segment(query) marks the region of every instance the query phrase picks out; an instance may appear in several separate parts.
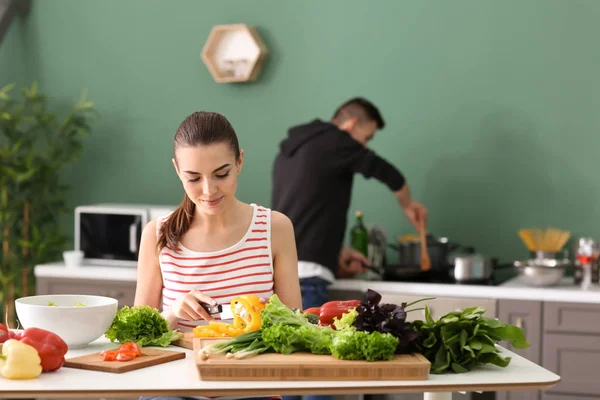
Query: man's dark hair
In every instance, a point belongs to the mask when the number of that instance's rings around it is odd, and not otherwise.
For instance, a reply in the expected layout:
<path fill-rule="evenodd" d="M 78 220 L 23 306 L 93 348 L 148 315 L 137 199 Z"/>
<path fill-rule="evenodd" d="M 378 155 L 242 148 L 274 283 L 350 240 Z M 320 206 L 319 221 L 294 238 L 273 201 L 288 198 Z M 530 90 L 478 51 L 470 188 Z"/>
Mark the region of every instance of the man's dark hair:
<path fill-rule="evenodd" d="M 369 101 L 361 97 L 356 97 L 347 101 L 336 110 L 333 116 L 333 120 L 343 121 L 348 118 L 355 117 L 362 121 L 368 120 L 371 121 L 375 121 L 378 129 L 382 129 L 386 125 L 377 107 L 375 106 Z"/>

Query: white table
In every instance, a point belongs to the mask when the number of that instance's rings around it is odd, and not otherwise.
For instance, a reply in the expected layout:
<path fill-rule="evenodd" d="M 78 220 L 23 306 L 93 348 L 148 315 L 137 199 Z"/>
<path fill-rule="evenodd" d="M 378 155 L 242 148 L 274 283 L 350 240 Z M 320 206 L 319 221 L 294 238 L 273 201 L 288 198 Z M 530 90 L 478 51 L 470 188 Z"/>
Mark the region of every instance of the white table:
<path fill-rule="evenodd" d="M 247 396 L 314 394 L 351 394 L 424 393 L 424 400 L 447 400 L 452 398 L 452 392 L 468 391 L 544 390 L 560 382 L 559 376 L 501 347 L 503 355 L 513 357 L 508 367 L 486 366 L 465 374 L 430 375 L 429 380 L 423 381 L 267 381 L 232 382 L 201 381 L 197 373 L 192 350 L 171 346 L 169 350 L 184 351 L 187 358 L 120 374 L 68 368 L 64 367 L 55 372 L 43 373 L 39 378 L 31 380 L 11 380 L 0 378 L 0 398 L 93 398 L 153 396 Z M 118 343 L 111 343 L 103 337 L 83 349 L 72 350 L 67 353 L 67 358 L 98 352 L 108 348 L 117 347 Z"/>

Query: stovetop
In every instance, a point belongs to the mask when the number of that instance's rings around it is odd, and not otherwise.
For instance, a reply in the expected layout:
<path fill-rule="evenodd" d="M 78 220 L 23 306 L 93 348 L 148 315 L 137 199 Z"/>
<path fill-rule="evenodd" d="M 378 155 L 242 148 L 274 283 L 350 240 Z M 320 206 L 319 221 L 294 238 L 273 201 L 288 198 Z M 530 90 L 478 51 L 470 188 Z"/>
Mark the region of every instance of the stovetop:
<path fill-rule="evenodd" d="M 432 270 L 425 272 L 420 271 L 414 267 L 394 266 L 387 266 L 384 268 L 385 272 L 382 281 L 391 282 L 433 283 L 442 284 L 470 285 L 493 286 L 497 286 L 515 277 L 517 274 L 516 270 L 512 268 L 512 264 L 502 265 L 501 264 L 496 267 L 494 272 L 489 279 L 483 279 L 463 281 L 456 281 L 449 273 L 451 266 L 437 270 Z"/>

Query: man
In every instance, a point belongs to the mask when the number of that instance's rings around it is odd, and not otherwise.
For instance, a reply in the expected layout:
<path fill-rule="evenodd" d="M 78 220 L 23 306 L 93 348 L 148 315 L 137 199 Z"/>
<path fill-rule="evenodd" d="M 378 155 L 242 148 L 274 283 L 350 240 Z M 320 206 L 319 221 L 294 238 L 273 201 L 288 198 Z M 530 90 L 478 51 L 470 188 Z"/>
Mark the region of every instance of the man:
<path fill-rule="evenodd" d="M 343 245 L 354 174 L 359 173 L 368 178 L 374 178 L 387 185 L 396 197 L 406 217 L 417 227 L 426 222 L 427 210 L 423 205 L 413 200 L 404 176 L 391 164 L 366 147 L 377 130 L 385 126 L 384 120 L 376 107 L 364 98 L 352 98 L 336 110 L 331 121 L 327 122 L 316 119 L 311 122 L 290 128 L 286 139 L 281 142 L 280 149 L 273 166 L 273 184 L 271 208 L 288 215 L 294 226 L 298 256 L 299 277 L 301 285 L 303 308 L 317 307 L 328 301 L 327 286 L 338 277 L 351 277 L 369 267 L 368 259 L 359 252 Z"/>

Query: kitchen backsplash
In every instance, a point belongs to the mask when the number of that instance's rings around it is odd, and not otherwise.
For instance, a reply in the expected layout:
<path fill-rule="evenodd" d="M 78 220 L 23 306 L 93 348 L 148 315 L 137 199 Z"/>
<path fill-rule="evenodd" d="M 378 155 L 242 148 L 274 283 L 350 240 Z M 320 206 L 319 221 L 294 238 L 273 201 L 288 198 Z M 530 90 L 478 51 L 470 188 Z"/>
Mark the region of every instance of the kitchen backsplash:
<path fill-rule="evenodd" d="M 600 226 L 594 218 L 600 193 L 598 169 L 600 86 L 600 53 L 592 51 L 600 34 L 600 2 L 550 0 L 481 2 L 409 1 L 382 2 L 375 5 L 357 0 L 331 0 L 317 6 L 271 0 L 249 3 L 226 0 L 212 3 L 186 2 L 175 8 L 166 3 L 135 0 L 127 2 L 36 2 L 25 22 L 13 23 L 0 49 L 0 84 L 37 80 L 47 93 L 69 103 L 86 87 L 100 114 L 80 160 L 66 174 L 72 206 L 99 202 L 179 204 L 183 191 L 171 165 L 173 133 L 184 116 L 197 109 L 224 112 L 236 128 L 246 154 L 238 194 L 242 200 L 270 206 L 271 163 L 288 127 L 318 117 L 328 119 L 336 107 L 350 96 L 365 95 L 379 106 L 388 125 L 376 137 L 371 146 L 405 173 L 415 197 L 429 207 L 431 233 L 475 246 L 478 251 L 504 259 L 522 258 L 528 252 L 516 233 L 519 228 L 551 225 L 580 235 L 600 237 Z M 212 25 L 239 21 L 256 26 L 271 51 L 260 80 L 252 85 L 215 84 L 199 56 Z M 376 182 L 358 177 L 348 221 L 356 208 L 364 211 L 366 221 L 382 226 L 390 239 L 412 230 L 386 187 Z M 67 218 L 65 228 L 72 229 L 72 220 Z"/>

